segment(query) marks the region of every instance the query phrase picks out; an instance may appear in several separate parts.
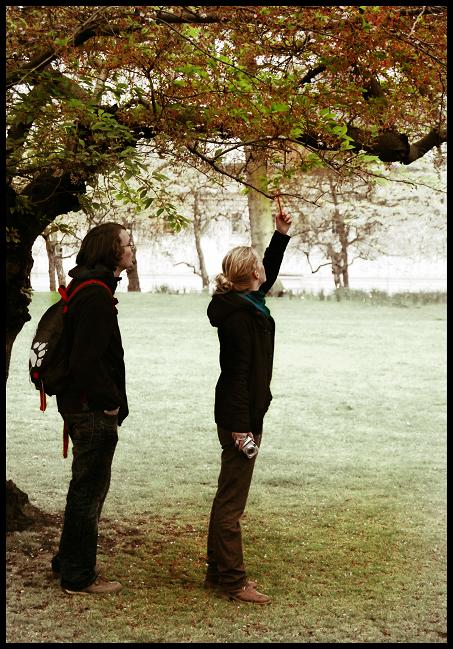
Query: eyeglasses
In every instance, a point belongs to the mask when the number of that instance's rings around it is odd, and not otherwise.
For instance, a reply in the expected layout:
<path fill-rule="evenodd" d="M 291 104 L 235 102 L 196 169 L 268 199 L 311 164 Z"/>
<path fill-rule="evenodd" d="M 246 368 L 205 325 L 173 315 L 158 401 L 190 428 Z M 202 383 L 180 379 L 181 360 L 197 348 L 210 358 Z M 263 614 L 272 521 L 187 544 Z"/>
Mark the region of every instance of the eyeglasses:
<path fill-rule="evenodd" d="M 128 244 L 120 246 L 123 248 L 130 247 L 133 252 L 137 251 L 136 250 L 136 245 L 131 242 L 128 243 Z"/>

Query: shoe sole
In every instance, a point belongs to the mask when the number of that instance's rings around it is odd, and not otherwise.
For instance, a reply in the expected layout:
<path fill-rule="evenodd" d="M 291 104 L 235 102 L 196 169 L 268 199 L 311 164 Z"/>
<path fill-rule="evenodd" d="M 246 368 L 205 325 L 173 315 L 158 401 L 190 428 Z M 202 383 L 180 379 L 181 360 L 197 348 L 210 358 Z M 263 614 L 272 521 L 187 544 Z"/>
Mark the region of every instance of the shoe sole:
<path fill-rule="evenodd" d="M 89 591 L 85 590 L 75 591 L 72 590 L 67 588 L 63 588 L 64 592 L 71 595 L 100 595 L 116 593 L 121 591 L 122 589 L 122 585 L 120 588 L 112 589 L 113 590 L 95 591 Z"/>
<path fill-rule="evenodd" d="M 72 595 L 105 595 L 112 594 L 120 592 L 121 589 L 112 590 L 108 591 L 87 591 L 83 590 L 79 591 L 72 591 L 68 589 L 64 588 L 66 589 L 63 589 L 65 593 Z"/>
<path fill-rule="evenodd" d="M 270 604 L 272 600 L 270 599 L 265 601 L 251 600 L 246 600 L 236 597 L 229 595 L 228 598 L 231 601 L 237 601 L 246 604 L 253 604 L 266 605 Z"/>

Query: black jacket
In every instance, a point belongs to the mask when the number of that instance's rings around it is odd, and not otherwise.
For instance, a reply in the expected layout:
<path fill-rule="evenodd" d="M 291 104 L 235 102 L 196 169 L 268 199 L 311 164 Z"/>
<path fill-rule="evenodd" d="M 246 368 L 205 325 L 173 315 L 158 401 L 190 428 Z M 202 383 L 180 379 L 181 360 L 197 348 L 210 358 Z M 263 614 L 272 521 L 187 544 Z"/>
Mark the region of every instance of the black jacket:
<path fill-rule="evenodd" d="M 222 427 L 231 431 L 260 433 L 264 416 L 268 409 L 272 398 L 270 387 L 272 372 L 274 348 L 275 323 L 272 317 L 267 317 L 257 308 L 234 291 L 222 294 L 214 294 L 207 310 L 208 316 L 212 326 L 217 327 L 220 346 L 220 361 L 221 373 L 216 386 L 215 403 L 215 422 Z M 290 236 L 275 231 L 268 247 L 265 252 L 263 262 L 266 273 L 266 281 L 259 289 L 265 293 L 269 292 L 277 277 Z"/>
<path fill-rule="evenodd" d="M 115 410 L 119 405 L 118 425 L 128 416 L 128 408 L 125 384 L 124 354 L 113 295 L 119 281 L 110 270 L 103 266 L 97 266 L 93 269 L 77 267 L 68 273 L 73 279 L 70 293 L 82 281 L 89 279 L 98 279 L 107 284 L 112 292 L 99 285 L 84 286 L 72 299 L 65 317 L 65 332 L 69 353 L 69 370 L 70 376 L 68 386 L 65 390 L 57 395 L 58 411 L 63 414 L 76 413 L 87 411 Z"/>

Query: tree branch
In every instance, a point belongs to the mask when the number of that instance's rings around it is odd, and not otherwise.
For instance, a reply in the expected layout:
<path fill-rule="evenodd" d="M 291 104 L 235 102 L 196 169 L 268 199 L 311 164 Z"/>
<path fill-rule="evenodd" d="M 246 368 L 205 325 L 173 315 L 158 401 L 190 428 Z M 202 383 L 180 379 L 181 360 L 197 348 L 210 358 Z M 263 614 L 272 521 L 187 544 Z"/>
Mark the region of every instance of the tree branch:
<path fill-rule="evenodd" d="M 174 264 L 174 266 L 179 265 L 185 265 L 192 269 L 194 274 L 200 276 L 201 278 L 201 274 L 200 271 L 196 269 L 196 267 L 192 264 L 188 264 L 190 263 L 186 262 L 182 261 L 184 262 L 178 262 Z"/>
<path fill-rule="evenodd" d="M 307 83 L 310 83 L 312 79 L 327 69 L 327 66 L 323 64 L 317 66 L 311 70 L 307 72 L 300 82 L 300 85 L 303 85 Z"/>
<path fill-rule="evenodd" d="M 134 24 L 126 28 L 122 25 L 114 25 L 109 22 L 108 9 L 112 7 L 102 6 L 78 29 L 72 37 L 70 44 L 74 47 L 79 47 L 95 36 L 113 36 L 128 33 L 142 29 L 143 25 L 138 21 Z M 24 83 L 29 76 L 44 69 L 57 59 L 59 53 L 64 47 L 56 46 L 40 53 L 19 68 L 6 73 L 6 88 L 8 89 L 19 83 Z M 155 11 L 150 19 L 157 24 L 179 23 L 177 24 L 192 23 L 205 24 L 219 22 L 228 19 L 211 14 L 201 16 L 183 8 L 180 16 L 164 10 Z"/>
<path fill-rule="evenodd" d="M 407 165 L 420 158 L 433 148 L 447 142 L 447 129 L 432 128 L 427 135 L 417 142 L 410 144 L 407 135 L 393 130 L 386 130 L 372 140 L 369 133 L 365 130 L 349 126 L 346 132 L 352 139 L 356 152 L 363 150 L 372 155 L 376 155 L 382 162 L 400 162 Z M 337 151 L 340 147 L 340 142 L 336 145 L 326 145 L 321 138 L 310 132 L 301 136 L 295 140 L 313 150 L 324 150 Z"/>

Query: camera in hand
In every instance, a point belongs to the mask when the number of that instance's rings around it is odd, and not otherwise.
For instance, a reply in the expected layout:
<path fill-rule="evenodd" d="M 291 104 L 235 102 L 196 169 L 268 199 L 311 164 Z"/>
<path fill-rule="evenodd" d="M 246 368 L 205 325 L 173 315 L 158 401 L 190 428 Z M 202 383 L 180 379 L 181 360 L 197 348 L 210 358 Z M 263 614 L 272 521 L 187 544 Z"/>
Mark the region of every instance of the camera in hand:
<path fill-rule="evenodd" d="M 259 448 L 254 442 L 251 437 L 247 436 L 244 441 L 241 451 L 250 459 L 257 455 Z"/>

